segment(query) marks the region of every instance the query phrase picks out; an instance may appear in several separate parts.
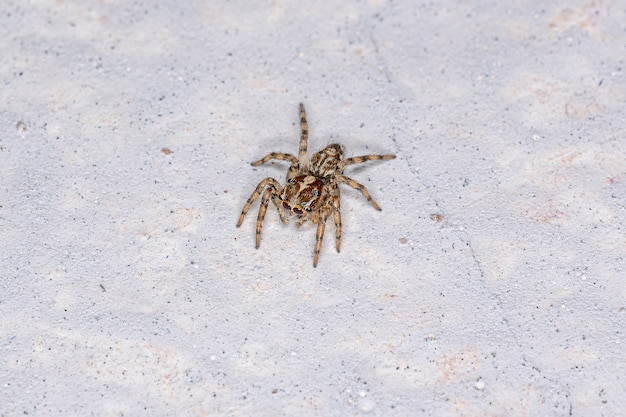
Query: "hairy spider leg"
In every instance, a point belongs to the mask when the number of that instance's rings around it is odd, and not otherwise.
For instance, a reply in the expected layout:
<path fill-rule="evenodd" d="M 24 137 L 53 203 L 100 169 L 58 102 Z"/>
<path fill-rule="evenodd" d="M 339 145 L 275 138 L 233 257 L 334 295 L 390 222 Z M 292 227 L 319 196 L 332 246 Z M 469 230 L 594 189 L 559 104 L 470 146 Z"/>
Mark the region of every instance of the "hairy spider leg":
<path fill-rule="evenodd" d="M 381 160 L 386 160 L 395 159 L 395 155 L 386 154 L 384 155 L 372 154 L 370 155 L 365 155 L 348 158 L 343 160 L 339 162 L 338 167 L 338 172 L 342 173 L 344 168 L 348 165 L 358 164 L 363 163 L 368 161 Z"/>
<path fill-rule="evenodd" d="M 268 154 L 260 160 L 252 162 L 251 165 L 254 166 L 258 166 L 263 164 L 273 159 L 290 162 L 291 164 L 288 171 L 287 178 L 291 178 L 297 175 L 300 165 L 297 158 L 291 154 L 283 153 L 273 152 Z"/>
<path fill-rule="evenodd" d="M 334 221 L 336 229 L 336 248 L 337 252 L 340 252 L 341 239 L 342 229 L 341 217 L 340 206 L 340 190 L 336 182 L 333 186 L 332 198 L 333 212 Z"/>
<path fill-rule="evenodd" d="M 301 102 L 299 106 L 300 116 L 300 125 L 301 135 L 299 145 L 299 150 L 298 157 L 300 165 L 304 168 L 307 164 L 307 158 L 308 136 L 308 125 L 305 112 L 304 106 Z"/>
<path fill-rule="evenodd" d="M 276 206 L 276 201 L 274 197 L 276 195 L 276 191 L 273 186 L 269 185 L 265 190 L 262 196 L 260 205 L 256 224 L 255 241 L 256 245 L 254 246 L 258 249 L 260 245 L 261 232 L 264 219 L 266 212 L 270 197 Z"/>
<path fill-rule="evenodd" d="M 329 213 L 328 207 L 322 207 L 320 210 L 320 214 L 318 220 L 318 224 L 316 232 L 316 238 L 314 252 L 313 266 L 316 267 L 318 261 L 324 234 L 326 221 L 328 217 Z"/>
<path fill-rule="evenodd" d="M 269 177 L 263 180 L 259 183 L 246 202 L 242 210 L 237 223 L 236 226 L 240 227 L 243 221 L 246 214 L 249 210 L 253 202 L 261 195 L 261 191 L 269 184 L 271 188 L 275 189 L 278 196 L 282 191 L 282 187 L 278 181 L 273 178 Z M 282 215 L 281 218 L 282 221 Z"/>
<path fill-rule="evenodd" d="M 354 180 L 346 176 L 337 174 L 335 177 L 337 182 L 346 184 L 352 188 L 361 192 L 361 193 L 370 203 L 375 209 L 380 211 L 382 210 L 378 205 L 373 199 L 367 190 L 366 187 Z"/>
<path fill-rule="evenodd" d="M 250 164 L 253 166 L 258 166 L 267 162 L 273 159 L 289 161 L 293 164 L 298 164 L 298 159 L 294 156 L 290 154 L 284 153 L 273 152 L 268 154 L 260 160 L 255 161 Z"/>

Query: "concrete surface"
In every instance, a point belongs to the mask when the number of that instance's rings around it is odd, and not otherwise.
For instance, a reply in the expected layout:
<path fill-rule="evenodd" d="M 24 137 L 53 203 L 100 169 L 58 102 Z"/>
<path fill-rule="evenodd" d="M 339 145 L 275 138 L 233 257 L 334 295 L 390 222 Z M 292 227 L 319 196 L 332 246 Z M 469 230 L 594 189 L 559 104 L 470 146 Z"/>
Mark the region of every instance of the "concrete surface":
<path fill-rule="evenodd" d="M 618 416 L 626 408 L 626 286 L 624 282 L 626 210 L 625 76 L 625 2 L 497 2 L 329 1 L 307 2 L 285 1 L 5 1 L 1 5 L 0 258 L 0 416 Z M 266 175 L 283 180 L 287 165 L 280 163 L 254 168 L 249 163 L 271 151 L 298 152 L 298 102 L 307 106 L 312 150 L 340 141 L 350 155 L 391 151 L 399 158 L 348 169 L 346 173 L 367 186 L 384 211 L 376 212 L 356 191 L 343 187 L 343 247 L 339 255 L 327 238 L 317 269 L 312 267 L 314 228 L 281 225 L 275 210 L 268 211 L 260 249 L 254 250 L 255 205 L 240 230 L 234 224 L 250 191 Z"/>

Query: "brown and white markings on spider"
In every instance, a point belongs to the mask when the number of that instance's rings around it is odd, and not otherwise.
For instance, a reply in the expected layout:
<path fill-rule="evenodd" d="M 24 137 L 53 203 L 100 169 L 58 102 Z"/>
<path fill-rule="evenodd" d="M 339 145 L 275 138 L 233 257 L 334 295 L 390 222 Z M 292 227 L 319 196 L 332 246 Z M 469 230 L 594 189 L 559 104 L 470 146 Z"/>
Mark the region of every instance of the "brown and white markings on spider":
<path fill-rule="evenodd" d="M 341 233 L 340 193 L 339 184 L 345 184 L 360 192 L 377 211 L 381 209 L 363 185 L 344 175 L 343 172 L 346 166 L 374 160 L 387 160 L 394 159 L 395 155 L 385 155 L 371 154 L 343 159 L 343 145 L 332 144 L 312 155 L 311 160 L 307 162 L 308 128 L 304 106 L 299 104 L 301 133 L 298 158 L 290 154 L 274 152 L 268 154 L 260 160 L 252 162 L 251 166 L 258 166 L 273 159 L 287 161 L 291 164 L 288 170 L 284 188 L 275 178 L 267 177 L 259 183 L 246 202 L 238 219 L 237 227 L 241 226 L 245 216 L 254 201 L 261 195 L 261 201 L 256 223 L 256 248 L 259 247 L 263 222 L 270 199 L 277 208 L 282 223 L 287 223 L 286 213 L 297 218 L 297 227 L 308 220 L 317 224 L 316 239 L 315 243 L 313 265 L 317 265 L 327 219 L 332 212 L 336 230 L 335 240 L 337 253 L 340 251 Z"/>

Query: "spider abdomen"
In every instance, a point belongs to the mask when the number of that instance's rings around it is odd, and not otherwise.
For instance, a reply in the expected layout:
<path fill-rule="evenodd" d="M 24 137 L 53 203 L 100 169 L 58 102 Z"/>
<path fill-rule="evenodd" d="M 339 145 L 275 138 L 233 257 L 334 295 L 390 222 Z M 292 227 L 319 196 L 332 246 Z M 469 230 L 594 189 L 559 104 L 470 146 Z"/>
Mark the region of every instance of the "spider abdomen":
<path fill-rule="evenodd" d="M 316 153 L 311 157 L 310 170 L 312 174 L 319 177 L 326 178 L 333 176 L 337 172 L 337 168 L 339 163 L 343 157 L 343 146 L 336 144 L 331 144 Z"/>

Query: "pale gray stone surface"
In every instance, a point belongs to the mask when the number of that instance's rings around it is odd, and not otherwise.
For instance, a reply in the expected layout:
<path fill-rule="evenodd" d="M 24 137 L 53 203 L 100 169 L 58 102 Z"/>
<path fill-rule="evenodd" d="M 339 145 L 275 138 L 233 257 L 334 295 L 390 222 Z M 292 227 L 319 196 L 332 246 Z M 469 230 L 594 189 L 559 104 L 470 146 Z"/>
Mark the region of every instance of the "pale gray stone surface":
<path fill-rule="evenodd" d="M 626 6 L 623 2 L 575 1 L 568 5 L 542 2 L 284 1 L 156 1 L 8 1 L 1 4 L 0 251 L 0 416 L 353 416 L 617 416 L 626 406 L 626 286 L 624 282 L 626 206 L 625 78 Z M 255 168 L 248 164 L 271 151 L 298 152 L 298 102 L 306 104 L 313 151 L 335 141 L 344 144 L 348 155 L 392 152 L 396 159 L 352 168 L 345 172 L 367 186 L 384 211 L 376 212 L 356 191 L 343 187 L 343 252 L 335 253 L 330 221 L 318 268 L 312 268 L 314 227 L 282 226 L 274 209 L 268 211 L 260 250 L 254 250 L 255 205 L 240 230 L 234 227 L 240 210 L 258 181 L 270 175 L 282 181 L 288 165 L 279 162 Z"/>

